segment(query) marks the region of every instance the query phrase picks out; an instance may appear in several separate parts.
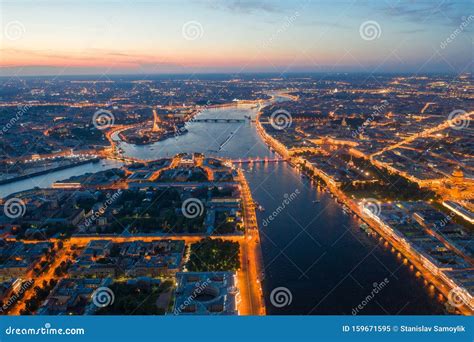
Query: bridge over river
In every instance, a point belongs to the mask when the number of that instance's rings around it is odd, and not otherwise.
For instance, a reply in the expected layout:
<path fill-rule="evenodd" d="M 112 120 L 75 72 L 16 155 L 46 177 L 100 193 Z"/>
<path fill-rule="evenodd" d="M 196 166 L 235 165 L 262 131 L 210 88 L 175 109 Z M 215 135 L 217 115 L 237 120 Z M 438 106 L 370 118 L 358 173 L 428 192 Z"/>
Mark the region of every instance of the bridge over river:
<path fill-rule="evenodd" d="M 248 121 L 250 121 L 246 119 L 222 118 L 204 118 L 200 119 L 193 119 L 192 122 L 196 122 L 215 123 L 243 123 Z"/>
<path fill-rule="evenodd" d="M 279 158 L 270 158 L 267 157 L 263 158 L 255 158 L 237 159 L 231 160 L 232 163 L 237 164 L 242 164 L 261 163 L 274 163 L 285 162 L 286 160 L 287 159 Z"/>

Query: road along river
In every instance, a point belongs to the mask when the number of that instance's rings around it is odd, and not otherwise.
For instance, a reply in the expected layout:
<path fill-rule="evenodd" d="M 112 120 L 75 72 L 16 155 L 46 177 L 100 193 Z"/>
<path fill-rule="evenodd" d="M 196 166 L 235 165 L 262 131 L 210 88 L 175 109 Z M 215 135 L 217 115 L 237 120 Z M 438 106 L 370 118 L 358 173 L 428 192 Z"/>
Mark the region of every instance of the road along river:
<path fill-rule="evenodd" d="M 260 229 L 261 244 L 264 262 L 263 286 L 267 310 L 267 314 L 439 314 L 444 312 L 444 305 L 438 300 L 435 292 L 424 284 L 424 280 L 416 275 L 389 246 L 369 236 L 359 228 L 360 222 L 354 216 L 345 213 L 329 193 L 320 189 L 288 164 L 284 163 L 249 164 L 244 166 L 244 173 L 248 181 L 254 198 L 264 210 L 257 213 Z M 248 120 L 244 122 L 191 122 L 187 124 L 188 133 L 146 146 L 137 146 L 124 143 L 119 144 L 125 155 L 142 159 L 155 159 L 183 152 L 200 152 L 207 155 L 233 159 L 276 157 L 275 153 L 267 147 L 257 132 L 255 125 Z M 256 118 L 257 109 L 251 105 L 205 109 L 196 119 L 235 119 Z"/>
<path fill-rule="evenodd" d="M 243 165 L 244 171 L 254 198 L 264 210 L 257 213 L 264 261 L 263 289 L 268 314 L 374 314 L 442 314 L 445 306 L 438 300 L 435 290 L 429 288 L 425 283 L 389 246 L 370 236 L 360 229 L 358 218 L 346 213 L 330 194 L 317 186 L 285 162 L 275 163 L 262 163 Z M 258 134 L 254 124 L 247 120 L 243 122 L 191 122 L 187 124 L 188 132 L 150 145 L 138 146 L 118 142 L 125 156 L 143 159 L 156 159 L 184 152 L 199 152 L 212 156 L 235 159 L 254 157 L 265 157 L 274 158 L 275 154 L 267 147 Z M 81 165 L 80 169 L 69 169 L 45 175 L 16 187 L 14 183 L 0 186 L 1 196 L 37 185 L 43 186 L 81 172 L 92 171 Z M 214 118 L 236 119 L 256 118 L 256 108 L 251 105 L 206 109 L 195 118 L 203 119 Z M 104 164 L 105 168 L 112 165 Z"/>

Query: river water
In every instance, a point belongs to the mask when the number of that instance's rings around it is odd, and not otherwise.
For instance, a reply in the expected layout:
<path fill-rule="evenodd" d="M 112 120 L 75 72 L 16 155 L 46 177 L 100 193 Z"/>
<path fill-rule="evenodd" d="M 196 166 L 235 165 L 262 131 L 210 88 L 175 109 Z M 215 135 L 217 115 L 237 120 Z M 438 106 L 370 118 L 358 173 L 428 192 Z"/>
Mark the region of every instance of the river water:
<path fill-rule="evenodd" d="M 445 308 L 436 298 L 436 294 L 425 285 L 423 279 L 415 276 L 414 272 L 398 258 L 389 246 L 385 246 L 375 238 L 367 236 L 359 227 L 359 221 L 352 215 L 344 213 L 340 205 L 326 192 L 314 185 L 285 162 L 264 164 L 246 165 L 244 169 L 254 197 L 265 210 L 257 213 L 259 221 L 265 272 L 263 286 L 268 314 L 371 314 L 375 315 L 394 314 L 442 314 Z M 188 133 L 146 146 L 137 146 L 120 143 L 125 155 L 146 159 L 156 159 L 182 152 L 199 152 L 209 155 L 235 159 L 251 157 L 275 157 L 273 153 L 259 137 L 254 124 L 248 122 L 242 123 L 214 123 L 192 122 L 187 124 Z M 73 174 L 91 171 L 85 166 L 57 172 L 31 180 L 0 186 L 0 196 L 24 189 L 31 185 L 48 186 L 51 182 L 69 177 Z M 248 106 L 206 109 L 197 118 L 231 118 L 242 119 L 246 116 L 256 117 L 256 109 Z M 270 298 L 272 291 L 283 286 L 291 299 L 283 306 Z M 91 167 L 96 170 L 114 166 L 109 163 Z M 275 215 L 274 211 L 283 205 L 284 209 Z M 288 204 L 284 204 L 284 198 L 291 198 Z"/>
<path fill-rule="evenodd" d="M 50 187 L 54 182 L 64 180 L 74 176 L 78 176 L 87 173 L 92 173 L 109 169 L 122 166 L 122 163 L 114 160 L 102 160 L 97 163 L 89 163 L 53 172 L 39 176 L 33 177 L 19 181 L 2 185 L 0 185 L 0 198 L 5 197 L 16 192 L 27 190 L 37 187 L 41 188 Z"/>

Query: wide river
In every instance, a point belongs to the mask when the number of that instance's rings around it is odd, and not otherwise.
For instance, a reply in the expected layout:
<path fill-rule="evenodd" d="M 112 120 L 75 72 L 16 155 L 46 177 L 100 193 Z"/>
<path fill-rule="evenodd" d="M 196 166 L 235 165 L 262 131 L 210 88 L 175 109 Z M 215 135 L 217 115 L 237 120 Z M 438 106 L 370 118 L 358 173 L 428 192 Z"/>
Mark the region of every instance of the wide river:
<path fill-rule="evenodd" d="M 263 286 L 268 314 L 354 314 L 374 315 L 397 314 L 443 314 L 444 307 L 435 294 L 390 248 L 362 231 L 359 227 L 360 222 L 354 216 L 344 213 L 341 206 L 326 192 L 314 185 L 285 162 L 264 164 L 248 165 L 244 167 L 254 198 L 266 210 L 257 212 L 259 222 L 265 273 Z M 156 159 L 182 152 L 197 152 L 222 157 L 237 158 L 275 156 L 259 137 L 254 124 L 247 121 L 243 123 L 214 123 L 192 122 L 187 124 L 188 133 L 147 146 L 137 146 L 120 143 L 125 155 L 146 159 Z M 85 172 L 113 167 L 115 163 L 105 162 L 97 165 L 85 165 L 72 169 L 64 170 L 21 182 L 0 186 L 0 196 L 37 186 L 49 186 L 52 182 Z M 246 116 L 256 117 L 256 110 L 250 106 L 239 106 L 204 110 L 197 118 L 235 118 L 242 119 Z M 291 298 L 283 307 L 269 297 L 272 291 L 280 287 L 288 288 Z M 287 204 L 282 204 L 287 197 L 293 199 Z M 273 213 L 280 206 L 285 208 Z"/>

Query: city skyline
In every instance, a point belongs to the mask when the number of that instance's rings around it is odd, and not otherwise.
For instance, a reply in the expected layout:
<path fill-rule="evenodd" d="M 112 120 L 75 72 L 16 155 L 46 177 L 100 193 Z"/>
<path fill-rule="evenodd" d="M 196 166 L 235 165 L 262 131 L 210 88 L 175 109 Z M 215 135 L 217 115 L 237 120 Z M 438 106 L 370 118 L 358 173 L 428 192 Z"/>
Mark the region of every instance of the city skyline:
<path fill-rule="evenodd" d="M 385 334 L 422 333 L 429 321 L 419 317 L 424 315 L 454 322 L 451 326 L 433 326 L 434 332 L 473 333 L 461 325 L 474 311 L 474 91 L 472 38 L 474 18 L 472 1 L 252 0 L 141 1 L 137 0 L 32 0 L 0 1 L 0 264 L 0 316 L 49 316 L 44 329 L 50 329 L 53 316 L 61 316 L 62 325 L 71 322 L 70 316 L 135 316 L 143 322 L 146 316 L 164 317 L 243 316 L 344 316 L 344 321 L 334 328 L 341 333 Z M 156 330 L 162 339 L 171 326 Z M 331 324 L 314 318 L 323 328 Z M 236 321 L 237 332 L 247 330 Z M 367 316 L 352 322 L 350 316 Z M 5 333 L 19 330 L 9 326 Z M 80 326 L 73 332 L 86 333 Z"/>
<path fill-rule="evenodd" d="M 142 77 L 10 77 L 0 91 L 0 228 L 1 284 L 5 290 L 0 295 L 2 313 L 48 315 L 265 315 L 454 314 L 473 315 L 474 271 L 472 124 L 474 91 L 471 75 L 344 75 L 314 75 L 279 77 Z"/>
<path fill-rule="evenodd" d="M 338 2 L 284 1 L 271 2 L 255 1 L 197 1 L 190 3 L 164 1 L 159 3 L 146 1 L 87 1 L 88 7 L 71 0 L 59 6 L 57 1 L 2 1 L 2 40 L 0 66 L 0 76 L 106 74 L 147 74 L 264 73 L 323 72 L 408 72 L 415 73 L 438 72 L 460 73 L 472 70 L 472 16 L 469 3 L 462 1 L 385 2 L 367 1 Z"/>

